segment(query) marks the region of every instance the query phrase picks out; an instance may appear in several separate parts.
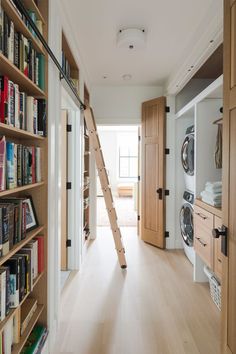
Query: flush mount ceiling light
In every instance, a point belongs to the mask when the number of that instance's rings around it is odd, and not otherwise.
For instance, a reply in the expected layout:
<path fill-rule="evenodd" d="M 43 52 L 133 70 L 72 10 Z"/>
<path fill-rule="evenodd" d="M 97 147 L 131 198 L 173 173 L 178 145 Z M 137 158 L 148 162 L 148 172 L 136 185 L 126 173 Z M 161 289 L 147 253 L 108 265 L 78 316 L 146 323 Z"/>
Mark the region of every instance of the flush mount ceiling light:
<path fill-rule="evenodd" d="M 120 48 L 125 48 L 130 50 L 141 49 L 145 47 L 146 43 L 146 32 L 144 29 L 136 28 L 126 28 L 119 30 L 119 31 L 117 35 L 117 46 Z"/>
<path fill-rule="evenodd" d="M 132 75 L 130 74 L 125 74 L 122 76 L 123 80 L 128 81 L 132 79 Z"/>

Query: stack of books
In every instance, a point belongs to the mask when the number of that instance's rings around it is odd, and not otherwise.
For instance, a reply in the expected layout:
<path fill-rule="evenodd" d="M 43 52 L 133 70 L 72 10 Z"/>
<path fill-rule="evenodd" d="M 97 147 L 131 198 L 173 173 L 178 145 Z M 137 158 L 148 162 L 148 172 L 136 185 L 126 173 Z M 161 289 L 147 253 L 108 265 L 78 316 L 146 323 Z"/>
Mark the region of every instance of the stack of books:
<path fill-rule="evenodd" d="M 34 146 L 26 146 L 9 141 L 3 136 L 0 140 L 0 191 L 4 191 L 6 189 L 12 189 L 26 185 L 41 182 L 41 164 L 42 148 Z"/>
<path fill-rule="evenodd" d="M 39 53 L 33 48 L 32 41 L 26 38 L 23 34 L 16 31 L 13 21 L 9 18 L 7 14 L 3 9 L 0 1 L 0 53 L 1 53 L 24 74 L 43 90 L 45 89 L 45 58 L 43 54 Z"/>
<path fill-rule="evenodd" d="M 31 96 L 27 96 L 27 94 L 19 91 L 19 86 L 12 81 L 6 76 L 0 76 L 0 122 L 21 129 L 26 130 L 32 133 L 42 136 L 46 136 L 46 101 L 43 99 L 36 99 Z"/>

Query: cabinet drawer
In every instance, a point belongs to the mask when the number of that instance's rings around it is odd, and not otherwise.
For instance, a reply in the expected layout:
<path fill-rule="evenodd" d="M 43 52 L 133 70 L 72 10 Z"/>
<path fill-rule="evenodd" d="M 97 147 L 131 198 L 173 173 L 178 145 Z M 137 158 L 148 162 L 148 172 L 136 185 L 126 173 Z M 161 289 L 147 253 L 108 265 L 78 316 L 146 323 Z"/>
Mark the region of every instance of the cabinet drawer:
<path fill-rule="evenodd" d="M 194 248 L 197 254 L 201 257 L 205 264 L 209 266 L 211 268 L 213 268 L 212 253 L 212 249 L 213 243 L 212 245 L 213 240 L 210 232 L 208 232 L 203 230 L 199 231 L 201 232 L 195 231 L 194 242 Z"/>
<path fill-rule="evenodd" d="M 194 221 L 195 225 L 205 228 L 209 229 L 210 233 L 211 233 L 214 223 L 213 225 L 214 219 L 213 214 L 212 214 L 205 210 L 195 205 L 194 208 Z"/>
<path fill-rule="evenodd" d="M 221 236 L 219 239 L 215 239 L 214 242 L 214 269 L 213 269 L 220 281 L 222 277 L 223 258 L 223 254 L 221 252 Z M 222 226 L 222 221 L 219 217 L 215 216 L 215 220 L 214 225 L 215 228 L 218 228 Z"/>

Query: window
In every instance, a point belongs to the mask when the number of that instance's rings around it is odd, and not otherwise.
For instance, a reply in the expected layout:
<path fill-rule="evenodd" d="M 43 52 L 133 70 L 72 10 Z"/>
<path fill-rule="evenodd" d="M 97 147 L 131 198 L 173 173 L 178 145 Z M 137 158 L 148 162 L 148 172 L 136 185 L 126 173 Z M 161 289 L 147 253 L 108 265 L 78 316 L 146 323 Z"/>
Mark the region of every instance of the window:
<path fill-rule="evenodd" d="M 119 178 L 137 178 L 138 172 L 138 160 L 137 147 L 135 146 L 120 146 L 119 151 Z"/>

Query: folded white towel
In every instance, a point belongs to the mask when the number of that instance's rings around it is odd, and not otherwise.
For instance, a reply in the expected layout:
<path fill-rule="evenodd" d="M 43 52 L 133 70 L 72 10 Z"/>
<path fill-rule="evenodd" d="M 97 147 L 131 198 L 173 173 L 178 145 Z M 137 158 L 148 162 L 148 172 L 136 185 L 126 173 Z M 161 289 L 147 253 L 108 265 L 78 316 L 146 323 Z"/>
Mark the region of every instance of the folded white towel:
<path fill-rule="evenodd" d="M 212 193 L 205 190 L 206 191 L 201 192 L 201 196 L 205 198 L 207 198 L 214 201 L 221 200 L 222 198 L 222 193 Z"/>
<path fill-rule="evenodd" d="M 208 182 L 210 181 L 206 182 L 206 186 L 217 187 L 222 187 L 222 182 L 221 181 L 213 182 Z"/>
<path fill-rule="evenodd" d="M 204 198 L 203 196 L 202 201 L 208 204 L 218 208 L 221 207 L 222 203 L 221 205 L 221 202 L 209 200 L 208 198 Z"/>
<path fill-rule="evenodd" d="M 222 182 L 207 182 L 205 186 L 205 190 L 209 192 L 216 193 L 218 193 L 222 191 Z"/>
<path fill-rule="evenodd" d="M 207 186 L 205 187 L 205 191 L 206 191 L 210 193 L 218 193 L 216 194 L 222 193 L 222 187 L 214 188 Z"/>

